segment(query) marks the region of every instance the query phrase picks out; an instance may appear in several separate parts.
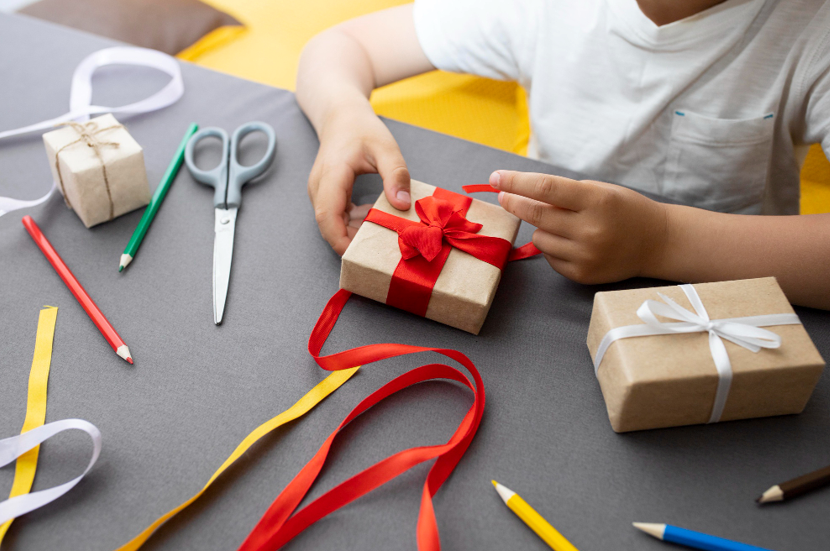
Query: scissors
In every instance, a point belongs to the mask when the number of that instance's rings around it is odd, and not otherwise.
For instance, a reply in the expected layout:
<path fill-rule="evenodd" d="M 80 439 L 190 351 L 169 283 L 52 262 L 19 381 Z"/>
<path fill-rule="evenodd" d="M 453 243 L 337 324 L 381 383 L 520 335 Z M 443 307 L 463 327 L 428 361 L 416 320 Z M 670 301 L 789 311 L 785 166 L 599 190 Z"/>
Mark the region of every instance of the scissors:
<path fill-rule="evenodd" d="M 193 135 L 186 146 L 185 157 L 187 168 L 195 180 L 214 188 L 215 229 L 213 273 L 213 295 L 214 321 L 217 325 L 222 322 L 227 296 L 232 260 L 234 238 L 237 215 L 241 202 L 241 192 L 244 185 L 267 170 L 274 158 L 276 146 L 276 137 L 273 128 L 264 122 L 249 122 L 236 129 L 230 139 L 223 129 L 213 127 L 203 129 Z M 263 157 L 256 163 L 250 166 L 239 165 L 237 155 L 239 143 L 245 135 L 257 131 L 264 133 L 268 139 L 267 149 Z M 217 137 L 221 139 L 223 156 L 218 166 L 210 170 L 199 169 L 194 162 L 194 150 L 199 141 L 208 137 Z"/>

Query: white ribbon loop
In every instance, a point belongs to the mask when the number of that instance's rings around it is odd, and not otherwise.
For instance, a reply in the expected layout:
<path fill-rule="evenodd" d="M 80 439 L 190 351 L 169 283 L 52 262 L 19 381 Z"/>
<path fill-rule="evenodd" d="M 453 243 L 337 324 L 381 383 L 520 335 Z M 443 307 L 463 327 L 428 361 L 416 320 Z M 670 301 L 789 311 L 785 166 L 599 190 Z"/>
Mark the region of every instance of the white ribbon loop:
<path fill-rule="evenodd" d="M 696 312 L 689 311 L 662 293 L 657 293 L 664 302 L 647 300 L 638 308 L 637 315 L 646 324 L 613 328 L 604 336 L 597 350 L 594 363 L 596 373 L 609 346 L 617 340 L 634 337 L 703 332 L 708 332 L 710 350 L 719 378 L 718 385 L 709 423 L 719 422 L 728 397 L 732 379 L 732 366 L 722 338 L 756 353 L 762 349 L 775 349 L 781 346 L 782 340 L 780 336 L 759 326 L 801 324 L 796 314 L 778 314 L 711 320 L 693 285 L 680 285 Z M 676 321 L 662 323 L 657 316 Z"/>
<path fill-rule="evenodd" d="M 73 75 L 70 96 L 70 111 L 58 117 L 16 129 L 0 132 L 0 139 L 7 138 L 45 129 L 50 129 L 59 123 L 73 120 L 82 122 L 88 120 L 91 114 L 114 113 L 132 114 L 145 113 L 161 109 L 173 104 L 183 95 L 184 86 L 179 63 L 172 57 L 161 52 L 144 48 L 130 47 L 113 47 L 97 51 L 86 57 L 77 67 Z M 92 77 L 96 70 L 107 65 L 130 65 L 146 67 L 159 70 L 169 75 L 171 79 L 163 88 L 149 97 L 134 103 L 118 107 L 92 105 Z M 56 188 L 55 183 L 46 195 L 32 201 L 24 201 L 6 197 L 0 197 L 0 216 L 12 211 L 37 205 L 47 200 Z"/>
<path fill-rule="evenodd" d="M 45 424 L 22 434 L 0 440 L 0 468 L 14 461 L 20 456 L 42 443 L 49 438 L 63 431 L 77 429 L 86 432 L 91 438 L 93 442 L 93 451 L 92 456 L 84 472 L 77 477 L 65 483 L 43 490 L 20 495 L 0 502 L 0 524 L 37 509 L 57 499 L 69 491 L 82 480 L 96 462 L 101 450 L 101 434 L 98 428 L 85 420 L 77 419 L 66 419 Z"/>

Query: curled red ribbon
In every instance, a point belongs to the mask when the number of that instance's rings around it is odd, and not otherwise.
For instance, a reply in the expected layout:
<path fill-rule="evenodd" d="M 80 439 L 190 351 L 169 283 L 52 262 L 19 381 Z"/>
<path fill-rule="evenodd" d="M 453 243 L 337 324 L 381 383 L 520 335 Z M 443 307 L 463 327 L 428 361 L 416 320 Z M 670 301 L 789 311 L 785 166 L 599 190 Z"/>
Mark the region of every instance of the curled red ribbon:
<path fill-rule="evenodd" d="M 323 345 L 334 326 L 351 293 L 340 289 L 326 305 L 309 339 L 309 352 L 321 368 L 331 371 L 348 368 L 398 356 L 427 351 L 437 352 L 463 365 L 472 374 L 472 380 L 462 372 L 444 364 L 428 364 L 412 370 L 394 379 L 363 400 L 324 442 L 320 449 L 274 501 L 240 547 L 238 551 L 271 551 L 279 548 L 316 521 L 371 491 L 418 464 L 435 459 L 424 484 L 417 528 L 418 550 L 423 551 L 440 551 L 440 540 L 432 499 L 460 461 L 473 438 L 482 418 L 485 402 L 485 390 L 479 373 L 470 359 L 459 351 L 399 344 L 372 344 L 325 356 L 319 355 Z M 396 453 L 343 482 L 295 513 L 296 509 L 320 473 L 334 439 L 342 428 L 359 415 L 385 398 L 409 386 L 429 379 L 447 379 L 459 382 L 474 391 L 474 401 L 452 437 L 444 445 L 415 447 Z"/>

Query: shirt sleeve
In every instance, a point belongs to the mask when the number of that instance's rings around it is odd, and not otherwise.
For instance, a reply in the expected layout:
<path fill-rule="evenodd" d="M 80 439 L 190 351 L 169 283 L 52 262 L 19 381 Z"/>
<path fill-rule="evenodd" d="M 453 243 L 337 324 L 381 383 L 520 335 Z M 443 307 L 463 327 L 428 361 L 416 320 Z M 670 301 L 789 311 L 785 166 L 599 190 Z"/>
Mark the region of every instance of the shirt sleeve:
<path fill-rule="evenodd" d="M 523 81 L 529 78 L 533 60 L 536 35 L 545 0 L 416 0 L 413 9 L 415 29 L 420 43 L 427 57 L 435 67 L 447 71 L 473 74 L 495 79 Z"/>

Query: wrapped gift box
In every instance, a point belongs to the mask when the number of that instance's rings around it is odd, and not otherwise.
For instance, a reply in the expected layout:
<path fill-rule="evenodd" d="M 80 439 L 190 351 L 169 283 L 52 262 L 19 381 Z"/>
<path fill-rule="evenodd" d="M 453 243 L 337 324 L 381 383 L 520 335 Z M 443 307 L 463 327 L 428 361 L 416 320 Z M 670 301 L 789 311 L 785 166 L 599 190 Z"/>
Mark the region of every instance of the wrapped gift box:
<path fill-rule="evenodd" d="M 613 430 L 619 432 L 797 413 L 804 409 L 821 374 L 825 364 L 774 278 L 699 284 L 693 286 L 710 320 L 695 332 L 662 334 L 621 338 L 608 345 L 598 364 L 597 353 L 611 329 L 635 325 L 634 331 L 649 331 L 647 305 L 654 313 L 654 301 L 667 305 L 658 292 L 672 300 L 694 317 L 697 313 L 685 291 L 679 286 L 596 293 L 587 341 Z M 796 324 L 765 325 L 760 328 L 780 337 L 780 346 L 755 352 L 729 340 L 754 330 L 717 320 L 781 314 L 779 321 L 791 318 Z M 711 343 L 708 329 L 717 326 L 728 360 L 731 365 L 731 384 L 727 384 L 730 372 L 721 373 L 714 360 L 717 355 L 723 367 L 723 351 L 716 350 L 720 345 Z M 653 322 L 668 324 L 685 331 L 690 323 L 681 315 L 668 318 L 657 312 Z M 719 416 L 715 406 L 720 384 L 728 387 L 720 395 L 726 398 Z M 755 323 L 757 319 L 734 320 L 736 324 Z"/>
<path fill-rule="evenodd" d="M 43 138 L 53 177 L 65 199 L 68 206 L 74 210 L 88 228 L 148 204 L 151 196 L 146 175 L 142 148 L 110 113 L 83 123 L 72 123 L 57 130 L 44 134 Z"/>
<path fill-rule="evenodd" d="M 474 334 L 478 333 L 491 306 L 501 275 L 501 270 L 518 232 L 520 220 L 500 207 L 413 180 L 410 185 L 413 207 L 406 211 L 400 211 L 392 207 L 382 193 L 343 256 L 340 283 L 341 288 L 374 300 L 392 305 Z M 437 245 L 442 252 L 429 262 L 420 251 L 421 246 L 429 257 Z M 444 222 L 422 220 L 431 214 Z M 472 248 L 474 255 L 456 247 Z M 440 226 L 447 221 L 442 239 Z M 404 251 L 415 256 L 404 260 Z M 457 212 L 450 217 L 450 205 Z M 388 226 L 373 222 L 373 217 Z"/>

